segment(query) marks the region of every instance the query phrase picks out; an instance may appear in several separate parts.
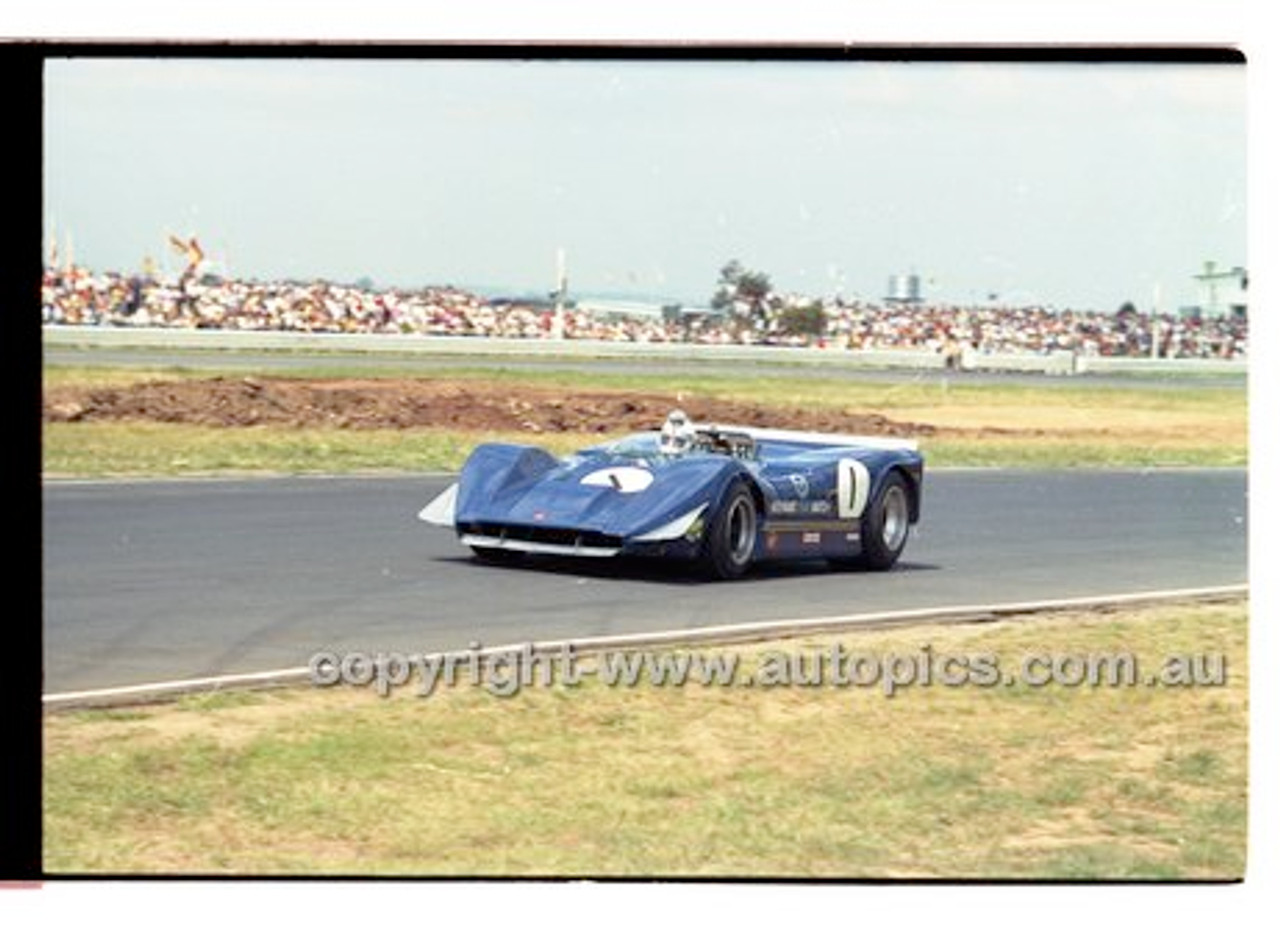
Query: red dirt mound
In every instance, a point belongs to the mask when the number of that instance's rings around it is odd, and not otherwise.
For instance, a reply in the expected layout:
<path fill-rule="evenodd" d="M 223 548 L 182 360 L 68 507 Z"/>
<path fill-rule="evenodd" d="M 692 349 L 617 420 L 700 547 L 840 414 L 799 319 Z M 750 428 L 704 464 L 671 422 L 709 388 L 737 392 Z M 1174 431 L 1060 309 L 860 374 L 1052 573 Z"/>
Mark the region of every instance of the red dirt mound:
<path fill-rule="evenodd" d="M 750 402 L 646 392 L 585 391 L 575 392 L 457 380 L 313 380 L 286 378 L 222 378 L 144 382 L 120 387 L 54 387 L 45 392 L 43 417 L 47 421 L 142 420 L 227 427 L 260 425 L 321 426 L 361 429 L 445 428 L 467 430 L 526 430 L 532 432 L 597 433 L 642 430 L 657 426 L 673 407 L 683 407 L 695 420 L 752 426 L 912 437 L 935 433 L 933 425 L 894 421 L 882 415 L 837 409 L 787 409 Z"/>

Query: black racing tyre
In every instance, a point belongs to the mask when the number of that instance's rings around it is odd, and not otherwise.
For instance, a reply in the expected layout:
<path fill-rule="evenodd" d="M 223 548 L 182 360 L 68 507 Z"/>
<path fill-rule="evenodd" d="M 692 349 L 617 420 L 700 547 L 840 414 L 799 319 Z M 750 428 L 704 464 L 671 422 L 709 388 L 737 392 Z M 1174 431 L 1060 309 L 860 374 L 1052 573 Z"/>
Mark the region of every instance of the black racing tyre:
<path fill-rule="evenodd" d="M 757 535 L 759 516 L 752 493 L 745 483 L 737 481 L 730 488 L 724 502 L 711 523 L 706 537 L 704 551 L 704 566 L 708 574 L 718 579 L 736 579 L 746 572 L 752 561 Z"/>
<path fill-rule="evenodd" d="M 901 472 L 895 470 L 888 475 L 879 493 L 863 515 L 861 523 L 861 554 L 856 561 L 864 567 L 876 570 L 887 570 L 896 563 L 907 542 L 910 523 L 910 497 L 908 484 Z"/>

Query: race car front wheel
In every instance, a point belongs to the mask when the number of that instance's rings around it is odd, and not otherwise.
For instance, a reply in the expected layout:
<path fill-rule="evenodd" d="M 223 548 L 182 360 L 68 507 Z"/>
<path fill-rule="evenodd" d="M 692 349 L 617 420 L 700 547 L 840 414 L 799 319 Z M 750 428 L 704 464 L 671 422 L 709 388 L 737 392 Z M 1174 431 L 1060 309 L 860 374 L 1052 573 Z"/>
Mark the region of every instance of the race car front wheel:
<path fill-rule="evenodd" d="M 740 481 L 731 488 L 725 501 L 711 523 L 706 539 L 705 562 L 708 571 L 712 576 L 723 579 L 732 579 L 741 576 L 752 562 L 758 527 L 758 515 L 751 491 Z"/>

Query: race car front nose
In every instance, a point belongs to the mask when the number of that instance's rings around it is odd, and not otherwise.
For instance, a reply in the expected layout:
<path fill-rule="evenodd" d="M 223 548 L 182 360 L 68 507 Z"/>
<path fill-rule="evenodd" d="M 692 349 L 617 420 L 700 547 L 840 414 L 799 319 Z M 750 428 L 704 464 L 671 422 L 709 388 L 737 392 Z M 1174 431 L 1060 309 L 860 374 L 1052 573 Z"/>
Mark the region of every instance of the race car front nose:
<path fill-rule="evenodd" d="M 451 528 L 455 526 L 458 483 L 453 483 L 430 502 L 419 512 L 418 518 L 432 525 Z"/>

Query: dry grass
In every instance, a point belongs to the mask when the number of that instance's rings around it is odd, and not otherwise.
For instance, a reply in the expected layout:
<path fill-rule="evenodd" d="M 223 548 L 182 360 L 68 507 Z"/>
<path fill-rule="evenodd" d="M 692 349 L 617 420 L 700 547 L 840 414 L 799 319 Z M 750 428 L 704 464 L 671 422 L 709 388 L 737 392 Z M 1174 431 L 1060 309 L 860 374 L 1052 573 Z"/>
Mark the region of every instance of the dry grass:
<path fill-rule="evenodd" d="M 938 434 L 920 440 L 931 465 L 1090 466 L 1239 466 L 1248 459 L 1247 395 L 1243 389 L 1064 386 L 1037 388 L 1019 384 L 950 384 L 945 381 L 896 384 L 837 380 L 698 376 L 697 371 L 676 379 L 548 371 L 447 369 L 437 379 L 484 379 L 518 388 L 525 383 L 564 388 L 666 390 L 674 404 L 693 395 L 738 400 L 752 396 L 762 404 L 836 408 L 938 427 Z M 473 445 L 486 439 L 535 443 L 560 454 L 616 435 L 544 434 L 436 429 L 350 431 L 332 427 L 263 426 L 224 428 L 165 423 L 46 423 L 43 433 L 44 471 L 49 477 L 159 476 L 269 472 L 297 473 L 400 472 L 458 469 Z M 45 385 L 126 385 L 147 380 L 199 376 L 200 370 L 51 367 L 45 370 Z M 290 375 L 341 377 L 351 369 L 295 370 Z M 415 374 L 431 378 L 430 369 Z"/>
<path fill-rule="evenodd" d="M 456 471 L 476 444 L 487 440 L 531 442 L 529 434 L 481 431 L 414 430 L 356 431 L 319 427 L 305 429 L 280 426 L 229 428 L 149 422 L 46 423 L 43 432 L 43 465 L 45 477 L 122 477 L 232 475 L 263 473 L 399 473 Z M 584 445 L 581 435 L 540 436 L 537 442 L 558 453 L 568 453 Z"/>
<path fill-rule="evenodd" d="M 54 715 L 45 720 L 45 867 L 52 872 L 198 872 L 463 875 L 1181 879 L 1234 879 L 1244 872 L 1247 700 L 1244 604 L 1161 606 L 1122 614 L 1087 613 L 962 626 L 900 629 L 736 648 L 750 665 L 769 650 L 813 654 L 839 644 L 865 653 L 995 653 L 1010 667 L 1028 652 L 1135 652 L 1148 669 L 1169 653 L 1223 653 L 1230 669 L 1227 685 L 1197 688 L 913 687 L 888 698 L 877 688 L 607 687 L 597 682 L 526 690 L 506 699 L 467 685 L 419 698 L 409 687 L 384 700 L 368 689 L 209 695 L 172 705 Z"/>

